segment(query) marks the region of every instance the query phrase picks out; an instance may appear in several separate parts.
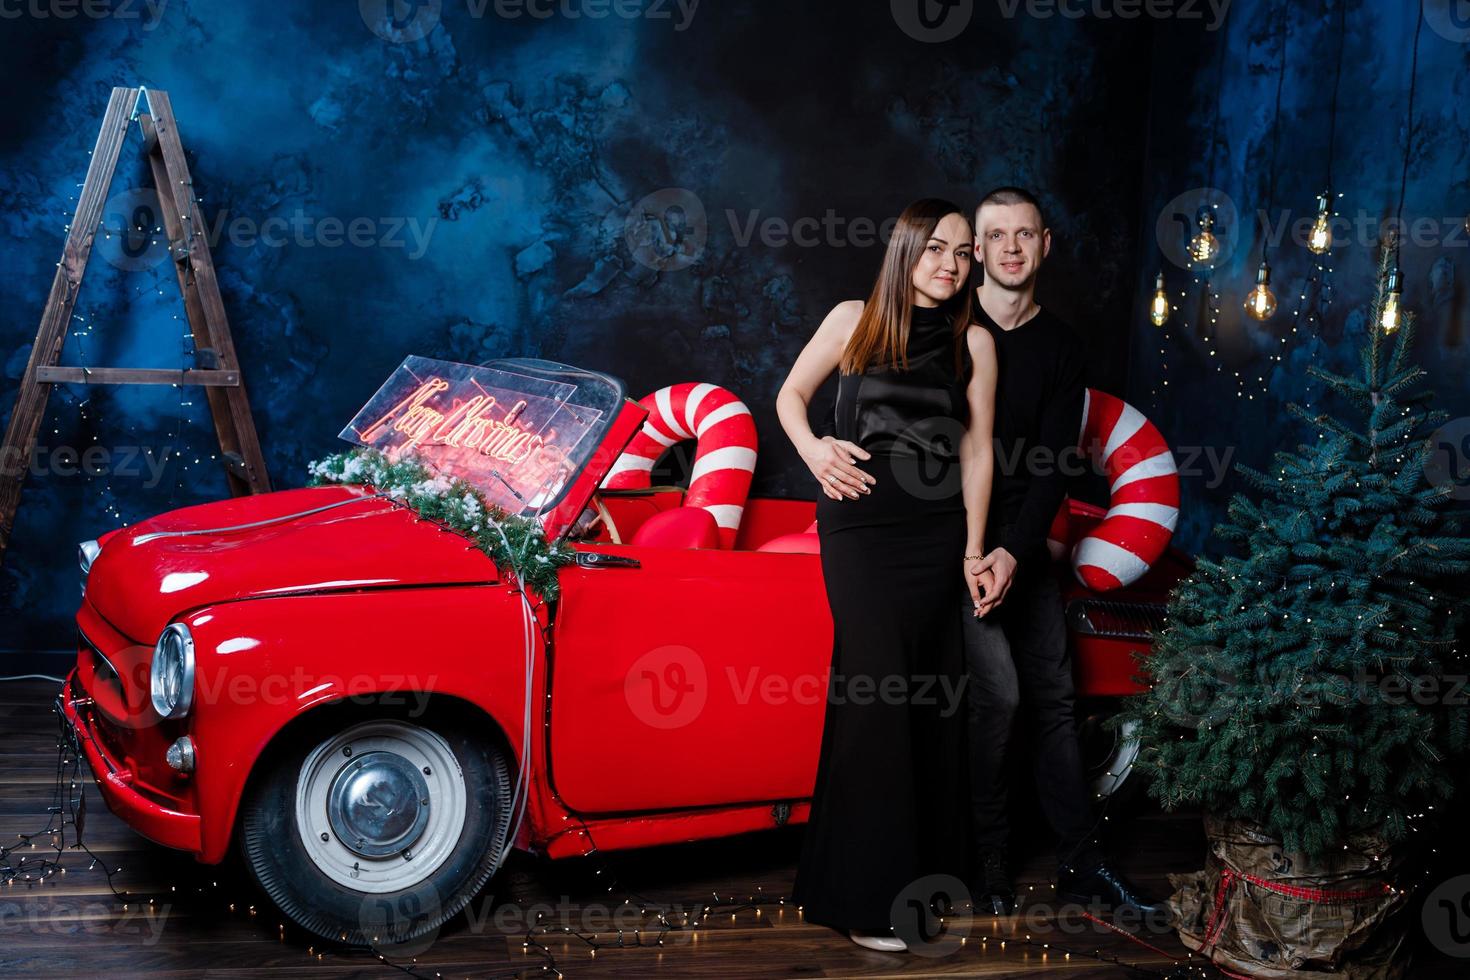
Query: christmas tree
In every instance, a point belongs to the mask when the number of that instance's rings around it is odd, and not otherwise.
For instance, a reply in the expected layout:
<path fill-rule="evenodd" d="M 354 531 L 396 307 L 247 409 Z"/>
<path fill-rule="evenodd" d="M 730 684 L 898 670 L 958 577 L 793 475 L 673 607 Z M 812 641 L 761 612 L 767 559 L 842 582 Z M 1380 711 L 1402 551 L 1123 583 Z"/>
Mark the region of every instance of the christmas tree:
<path fill-rule="evenodd" d="M 1406 839 L 1416 820 L 1452 796 L 1470 741 L 1462 649 L 1470 543 L 1453 514 L 1455 484 L 1426 475 L 1435 430 L 1446 418 L 1420 384 L 1427 373 L 1412 362 L 1413 316 L 1400 316 L 1385 254 L 1361 356 L 1361 377 L 1344 377 L 1310 368 L 1345 410 L 1337 417 L 1288 406 L 1313 441 L 1278 454 L 1268 473 L 1238 466 L 1252 493 L 1236 495 L 1216 533 L 1231 542 L 1231 556 L 1199 563 L 1171 595 L 1166 623 L 1144 663 L 1151 689 L 1131 700 L 1119 722 L 1137 721 L 1142 744 L 1137 764 L 1166 808 L 1195 804 L 1218 816 L 1253 821 L 1291 851 L 1318 857 L 1357 831 L 1375 833 L 1389 843 Z"/>

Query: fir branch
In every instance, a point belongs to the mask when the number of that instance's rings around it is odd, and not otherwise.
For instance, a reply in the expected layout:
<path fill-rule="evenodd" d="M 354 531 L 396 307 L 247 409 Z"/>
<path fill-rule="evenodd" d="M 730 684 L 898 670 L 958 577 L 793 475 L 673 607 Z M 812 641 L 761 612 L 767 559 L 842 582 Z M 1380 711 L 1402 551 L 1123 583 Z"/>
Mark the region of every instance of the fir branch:
<path fill-rule="evenodd" d="M 561 542 L 548 542 L 539 520 L 509 513 L 487 501 L 482 492 L 465 481 L 439 473 L 408 454 L 395 460 L 372 448 L 360 447 L 315 461 L 309 467 L 311 485 L 334 483 L 367 485 L 425 518 L 465 537 L 490 558 L 501 572 L 519 576 L 528 588 L 551 601 L 559 595 L 558 569 L 575 562 L 575 551 Z"/>

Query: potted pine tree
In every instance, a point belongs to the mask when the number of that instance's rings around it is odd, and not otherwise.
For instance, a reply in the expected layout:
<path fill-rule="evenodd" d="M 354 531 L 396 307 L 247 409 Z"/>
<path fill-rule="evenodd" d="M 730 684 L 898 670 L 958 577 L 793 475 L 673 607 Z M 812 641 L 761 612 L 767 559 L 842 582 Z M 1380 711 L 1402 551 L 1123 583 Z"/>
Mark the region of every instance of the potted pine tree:
<path fill-rule="evenodd" d="M 1204 871 L 1175 877 L 1171 903 L 1182 940 L 1228 970 L 1268 978 L 1392 978 L 1406 975 L 1408 956 L 1403 915 L 1434 818 L 1455 791 L 1470 744 L 1470 725 L 1453 677 L 1465 674 L 1466 577 L 1470 569 L 1470 544 L 1454 514 L 1453 483 L 1431 479 L 1425 465 L 1436 448 L 1431 436 L 1446 418 L 1420 384 L 1427 374 L 1412 361 L 1413 316 L 1399 322 L 1385 254 L 1356 378 L 1310 369 L 1342 410 L 1338 415 L 1287 409 L 1307 425 L 1307 441 L 1263 471 L 1238 467 L 1251 492 L 1236 495 L 1216 532 L 1230 543 L 1226 557 L 1201 561 L 1171 595 L 1166 623 L 1144 663 L 1151 687 L 1129 703 L 1115 724 L 1137 723 L 1141 744 L 1137 765 L 1166 809 L 1191 806 L 1203 809 L 1210 848 Z"/>

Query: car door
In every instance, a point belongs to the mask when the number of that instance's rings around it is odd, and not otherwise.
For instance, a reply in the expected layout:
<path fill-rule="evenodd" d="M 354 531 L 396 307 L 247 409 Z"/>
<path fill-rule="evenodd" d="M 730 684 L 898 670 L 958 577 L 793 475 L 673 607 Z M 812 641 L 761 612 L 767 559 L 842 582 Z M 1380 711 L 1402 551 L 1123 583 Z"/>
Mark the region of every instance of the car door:
<path fill-rule="evenodd" d="M 567 567 L 562 573 L 551 660 L 550 778 L 565 804 L 582 813 L 659 810 L 808 798 L 813 789 L 832 648 L 832 625 L 818 555 L 597 544 L 578 547 L 615 560 Z"/>

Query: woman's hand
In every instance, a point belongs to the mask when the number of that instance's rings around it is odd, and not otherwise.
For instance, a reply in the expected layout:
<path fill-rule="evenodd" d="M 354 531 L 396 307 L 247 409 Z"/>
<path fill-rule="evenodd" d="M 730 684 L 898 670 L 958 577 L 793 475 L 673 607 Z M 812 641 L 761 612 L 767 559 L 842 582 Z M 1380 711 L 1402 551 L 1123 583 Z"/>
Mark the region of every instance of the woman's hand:
<path fill-rule="evenodd" d="M 974 616 L 982 619 L 996 602 L 997 584 L 982 555 L 994 479 L 995 464 L 993 442 L 993 428 L 997 365 L 994 341 L 988 331 L 973 323 L 965 336 L 972 356 L 973 372 L 966 391 L 970 412 L 970 420 L 960 447 L 962 483 L 966 514 L 965 580 L 975 604 Z"/>
<path fill-rule="evenodd" d="M 802 452 L 802 458 L 822 486 L 823 491 L 830 498 L 840 500 L 845 496 L 856 500 L 860 493 L 869 493 L 871 485 L 876 484 L 876 479 L 854 465 L 858 457 L 864 460 L 871 459 L 871 454 L 849 441 L 836 439 L 832 436 L 825 436 L 813 443 L 809 449 Z"/>
<path fill-rule="evenodd" d="M 982 602 L 982 616 L 1003 601 L 1014 580 L 1017 567 L 1017 561 L 1006 548 L 998 547 L 978 561 L 966 561 L 967 569 L 971 574 L 982 576 L 982 581 L 988 580 L 990 584 L 986 591 L 986 597 Z"/>
<path fill-rule="evenodd" d="M 996 580 L 994 572 L 982 566 L 983 559 L 979 556 L 971 556 L 964 561 L 964 577 L 966 585 L 974 603 L 974 614 L 976 618 L 983 618 L 996 602 Z"/>

